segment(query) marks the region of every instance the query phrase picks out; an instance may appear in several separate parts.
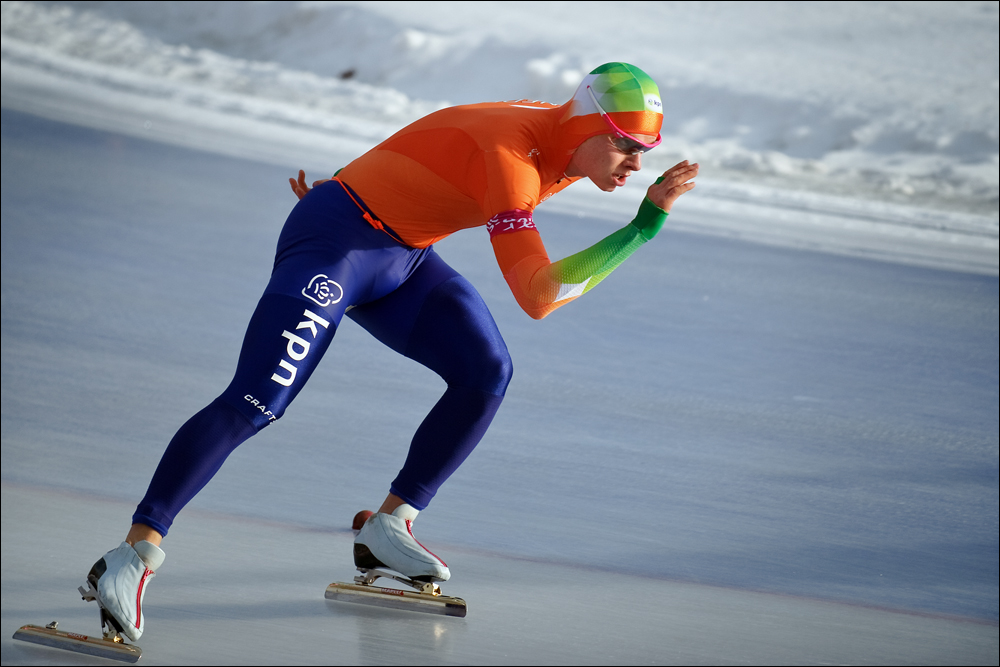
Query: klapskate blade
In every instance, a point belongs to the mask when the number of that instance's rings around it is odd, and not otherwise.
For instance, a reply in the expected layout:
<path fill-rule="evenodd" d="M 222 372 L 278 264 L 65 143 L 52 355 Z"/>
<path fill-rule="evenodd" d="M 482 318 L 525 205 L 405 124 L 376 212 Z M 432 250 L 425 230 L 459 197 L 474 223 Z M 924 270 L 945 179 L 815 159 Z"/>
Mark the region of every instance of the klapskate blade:
<path fill-rule="evenodd" d="M 459 617 L 466 617 L 467 603 L 461 598 L 440 595 L 432 595 L 370 585 L 364 585 L 335 582 L 329 585 L 325 594 L 326 599 L 343 601 L 427 613 Z"/>
<path fill-rule="evenodd" d="M 13 639 L 124 662 L 134 663 L 138 661 L 142 654 L 141 650 L 138 646 L 115 642 L 99 637 L 93 637 L 74 633 L 70 633 L 35 625 L 24 625 L 14 633 Z"/>

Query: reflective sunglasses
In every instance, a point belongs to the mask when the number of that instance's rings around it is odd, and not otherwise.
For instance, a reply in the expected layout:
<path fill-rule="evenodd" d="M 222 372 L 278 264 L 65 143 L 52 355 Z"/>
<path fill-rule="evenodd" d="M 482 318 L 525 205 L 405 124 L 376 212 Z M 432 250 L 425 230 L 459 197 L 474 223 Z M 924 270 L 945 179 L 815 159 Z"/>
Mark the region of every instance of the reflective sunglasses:
<path fill-rule="evenodd" d="M 615 136 L 612 142 L 616 149 L 630 155 L 634 155 L 645 152 L 661 144 L 662 138 L 659 133 L 653 143 L 649 144 L 643 142 L 618 127 L 599 103 L 590 85 L 588 85 L 587 90 L 591 97 L 602 118 L 612 131 Z"/>

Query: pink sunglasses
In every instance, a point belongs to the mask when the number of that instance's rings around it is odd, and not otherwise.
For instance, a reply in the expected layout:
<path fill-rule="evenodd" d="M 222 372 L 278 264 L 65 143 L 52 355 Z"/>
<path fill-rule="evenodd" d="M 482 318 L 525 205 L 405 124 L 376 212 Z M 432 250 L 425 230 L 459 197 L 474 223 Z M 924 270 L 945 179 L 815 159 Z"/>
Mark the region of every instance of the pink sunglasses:
<path fill-rule="evenodd" d="M 627 154 L 633 155 L 645 152 L 661 144 L 662 138 L 659 133 L 653 143 L 649 144 L 643 142 L 623 130 L 616 125 L 598 102 L 592 88 L 588 85 L 587 90 L 606 124 L 612 129 L 615 136 L 613 143 L 617 149 Z"/>

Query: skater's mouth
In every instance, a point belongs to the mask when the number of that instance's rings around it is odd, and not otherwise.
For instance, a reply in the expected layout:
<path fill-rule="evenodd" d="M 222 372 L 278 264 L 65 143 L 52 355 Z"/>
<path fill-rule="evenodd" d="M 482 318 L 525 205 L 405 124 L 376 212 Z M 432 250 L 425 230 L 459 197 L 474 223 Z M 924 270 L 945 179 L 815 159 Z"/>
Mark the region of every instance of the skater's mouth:
<path fill-rule="evenodd" d="M 630 170 L 629 172 L 619 173 L 614 173 L 612 176 L 614 182 L 617 187 L 621 187 L 625 185 L 627 177 L 631 175 Z"/>

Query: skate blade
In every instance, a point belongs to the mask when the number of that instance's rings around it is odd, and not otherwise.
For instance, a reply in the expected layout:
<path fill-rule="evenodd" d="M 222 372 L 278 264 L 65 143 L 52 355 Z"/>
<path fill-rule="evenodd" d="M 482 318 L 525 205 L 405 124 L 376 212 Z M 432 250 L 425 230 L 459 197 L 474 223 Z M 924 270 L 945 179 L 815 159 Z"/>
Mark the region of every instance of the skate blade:
<path fill-rule="evenodd" d="M 329 585 L 325 594 L 326 599 L 442 615 L 461 617 L 465 617 L 467 610 L 466 602 L 460 598 L 441 595 L 433 595 L 375 586 L 335 582 Z"/>
<path fill-rule="evenodd" d="M 93 637 L 74 633 L 70 633 L 35 625 L 24 625 L 13 634 L 13 639 L 124 662 L 135 663 L 140 659 L 142 652 L 138 646 L 117 642 L 99 637 Z"/>

